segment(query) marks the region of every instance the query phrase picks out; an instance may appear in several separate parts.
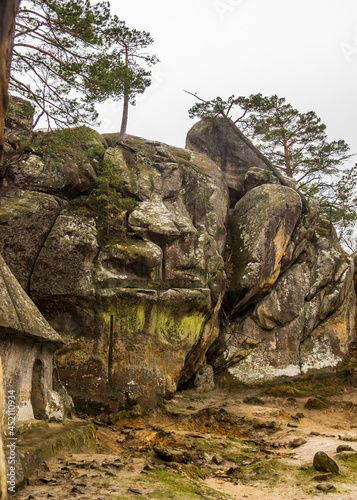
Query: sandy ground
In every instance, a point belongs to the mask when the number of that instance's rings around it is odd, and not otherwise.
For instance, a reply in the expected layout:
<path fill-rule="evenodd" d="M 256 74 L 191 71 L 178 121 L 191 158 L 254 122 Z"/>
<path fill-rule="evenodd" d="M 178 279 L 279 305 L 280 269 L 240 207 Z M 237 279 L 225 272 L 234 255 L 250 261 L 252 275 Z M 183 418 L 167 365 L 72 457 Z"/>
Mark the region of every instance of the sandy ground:
<path fill-rule="evenodd" d="M 110 424 L 96 418 L 98 447 L 95 454 L 77 454 L 59 457 L 45 464 L 45 470 L 17 495 L 18 500 L 53 498 L 60 500 L 67 498 L 86 500 L 116 500 L 137 498 L 156 499 L 237 499 L 291 500 L 316 499 L 327 496 L 335 500 L 357 500 L 357 458 L 347 462 L 336 452 L 337 446 L 346 444 L 357 450 L 357 389 L 347 388 L 343 392 L 328 398 L 331 404 L 327 409 L 309 410 L 304 407 L 308 398 L 286 398 L 269 396 L 253 391 L 242 394 L 219 390 L 201 394 L 191 391 L 177 394 L 166 406 L 165 410 L 157 410 L 149 414 L 123 418 Z M 319 451 L 324 451 L 340 465 L 340 474 L 320 483 L 313 479 L 318 473 L 312 467 L 313 456 Z M 177 450 L 190 452 L 192 459 L 188 464 L 170 463 L 160 458 L 154 450 L 154 446 L 166 446 Z M 336 488 L 326 493 L 316 489 L 317 484 L 332 484 Z M 301 437 L 307 442 L 293 449 L 291 442 Z"/>

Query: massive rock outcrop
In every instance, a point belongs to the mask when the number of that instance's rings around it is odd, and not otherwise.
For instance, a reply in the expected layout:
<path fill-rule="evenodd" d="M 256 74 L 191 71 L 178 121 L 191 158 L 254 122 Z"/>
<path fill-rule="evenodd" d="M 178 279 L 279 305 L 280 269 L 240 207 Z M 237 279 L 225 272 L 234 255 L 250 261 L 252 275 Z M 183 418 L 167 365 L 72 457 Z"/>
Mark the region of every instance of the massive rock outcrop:
<path fill-rule="evenodd" d="M 129 136 L 124 147 L 118 143 L 116 134 L 87 140 L 82 150 L 101 147 L 101 153 L 95 157 L 61 153 L 60 158 L 36 151 L 36 136 L 29 150 L 7 170 L 1 189 L 0 222 L 3 254 L 16 276 L 54 328 L 67 340 L 68 345 L 57 354 L 58 371 L 78 406 L 85 408 L 109 408 L 114 411 L 121 407 L 137 403 L 153 407 L 158 397 L 172 393 L 196 372 L 205 357 L 206 351 L 218 335 L 218 314 L 226 283 L 223 255 L 225 246 L 228 203 L 228 189 L 221 171 L 214 162 L 200 154 Z M 123 214 L 124 232 L 104 242 L 97 225 L 97 214 L 86 206 L 91 183 L 103 163 L 114 169 L 122 179 L 120 189 L 125 199 L 133 199 L 132 208 Z M 84 172 L 90 184 L 82 183 L 80 172 Z"/>
<path fill-rule="evenodd" d="M 229 173 L 228 180 L 242 196 L 236 204 L 230 215 L 230 280 L 224 303 L 224 309 L 227 318 L 219 336 L 208 352 L 208 359 L 214 368 L 218 378 L 231 384 L 242 382 L 246 383 L 273 380 L 285 376 L 292 377 L 312 372 L 316 373 L 332 370 L 346 355 L 355 336 L 355 293 L 353 281 L 354 261 L 343 251 L 327 221 L 320 217 L 317 202 L 310 202 L 303 207 L 298 193 L 290 181 L 292 187 L 282 186 L 273 173 L 257 164 L 252 167 L 250 159 L 255 150 L 251 148 L 246 162 L 240 157 L 241 168 L 235 180 L 231 178 L 235 170 Z M 202 122 L 194 126 L 188 134 L 187 144 L 207 153 L 220 164 L 224 164 L 229 143 L 234 132 L 229 126 L 229 134 L 224 134 L 228 126 L 222 118 L 213 124 Z M 211 144 L 215 144 L 216 137 L 222 138 L 218 149 L 211 150 Z M 239 141 L 239 136 L 234 136 L 234 144 Z"/>
<path fill-rule="evenodd" d="M 216 381 L 223 383 L 257 382 L 333 370 L 346 354 L 355 335 L 355 294 L 353 284 L 354 261 L 341 249 L 328 223 L 320 217 L 318 203 L 306 201 L 297 191 L 293 181 L 274 174 L 252 146 L 243 141 L 221 120 L 195 125 L 189 133 L 187 143 L 194 152 L 131 136 L 122 145 L 117 134 L 101 136 L 87 129 L 74 130 L 78 143 L 62 143 L 66 136 L 36 134 L 19 147 L 15 141 L 8 153 L 13 159 L 4 171 L 0 192 L 0 241 L 5 259 L 21 284 L 53 327 L 66 339 L 66 346 L 57 353 L 58 373 L 79 407 L 97 411 L 113 411 L 139 403 L 147 407 L 155 406 L 158 397 L 171 395 L 178 387 L 203 384 L 203 388 L 213 387 L 213 369 Z M 114 213 L 109 202 L 111 190 L 122 195 Z M 117 179 L 100 192 L 105 171 Z M 14 151 L 22 151 L 17 159 Z"/>

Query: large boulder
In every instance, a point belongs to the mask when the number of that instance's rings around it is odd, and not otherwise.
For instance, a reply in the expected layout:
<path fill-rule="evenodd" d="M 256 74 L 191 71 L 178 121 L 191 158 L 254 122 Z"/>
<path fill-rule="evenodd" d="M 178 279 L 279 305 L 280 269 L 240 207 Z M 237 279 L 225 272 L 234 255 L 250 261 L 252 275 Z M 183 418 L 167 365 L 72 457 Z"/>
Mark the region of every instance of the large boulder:
<path fill-rule="evenodd" d="M 237 315 L 240 310 L 258 296 L 262 296 L 276 281 L 280 273 L 282 259 L 298 220 L 301 213 L 301 200 L 298 194 L 290 188 L 274 184 L 265 184 L 250 190 L 236 205 L 230 219 L 230 230 L 231 236 L 233 272 L 226 298 L 230 314 Z"/>
<path fill-rule="evenodd" d="M 30 280 L 32 276 L 33 266 L 61 210 L 62 202 L 49 194 L 26 190 L 12 189 L 8 186 L 0 186 L 0 245 L 2 249 L 2 254 L 10 268 L 15 271 L 17 279 L 27 293 L 30 288 Z"/>
<path fill-rule="evenodd" d="M 326 220 L 319 216 L 319 207 L 316 201 L 306 201 L 296 189 L 296 183 L 291 179 L 276 174 L 252 144 L 235 128 L 230 120 L 218 118 L 204 120 L 194 125 L 187 135 L 187 148 L 205 153 L 222 168 L 230 189 L 231 214 L 229 218 L 230 244 L 227 249 L 229 284 L 223 303 L 225 315 L 219 335 L 208 351 L 208 361 L 214 367 L 217 379 L 231 383 L 253 382 L 298 376 L 303 373 L 331 371 L 344 359 L 355 336 L 355 294 L 352 280 L 354 263 L 341 248 L 334 230 Z"/>
<path fill-rule="evenodd" d="M 6 182 L 18 188 L 43 192 L 59 196 L 63 198 L 72 198 L 87 192 L 94 186 L 96 174 L 97 156 L 103 154 L 106 143 L 104 139 L 93 130 L 84 126 L 69 130 L 57 130 L 50 132 L 37 132 L 33 134 L 31 140 L 28 139 L 22 155 L 16 162 L 11 162 L 6 169 Z"/>
<path fill-rule="evenodd" d="M 67 196 L 72 197 L 80 193 L 87 191 L 94 185 L 95 171 L 89 162 L 74 161 L 71 157 L 67 155 L 60 159 L 47 158 L 43 159 L 40 155 L 30 153 L 28 157 L 8 167 L 6 176 L 8 181 L 13 183 L 14 186 L 24 189 L 28 189 L 63 196 Z"/>
<path fill-rule="evenodd" d="M 260 172 L 262 177 L 266 179 L 273 176 L 266 165 L 253 149 L 243 142 L 237 133 L 233 122 L 222 117 L 214 119 L 208 119 L 202 120 L 194 125 L 187 134 L 186 141 L 186 147 L 191 150 L 206 154 L 210 158 L 218 164 L 224 173 L 229 187 L 231 203 L 232 208 L 245 192 L 245 178 L 248 170 L 255 167 Z"/>
<path fill-rule="evenodd" d="M 94 261 L 99 251 L 99 247 L 95 235 L 95 222 L 93 218 L 74 213 L 69 213 L 64 210 L 57 218 L 50 231 L 36 259 L 32 270 L 30 294 L 35 301 L 48 297 L 53 297 L 66 295 L 80 297 L 89 297 L 94 295 L 95 291 L 93 276 Z"/>

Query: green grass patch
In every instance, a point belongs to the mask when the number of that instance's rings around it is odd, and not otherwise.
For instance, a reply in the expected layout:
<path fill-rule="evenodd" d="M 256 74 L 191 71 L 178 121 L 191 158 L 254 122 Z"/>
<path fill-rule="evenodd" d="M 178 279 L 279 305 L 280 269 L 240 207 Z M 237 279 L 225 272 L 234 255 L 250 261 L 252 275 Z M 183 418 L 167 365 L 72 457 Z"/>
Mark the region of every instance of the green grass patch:
<path fill-rule="evenodd" d="M 202 494 L 203 492 L 212 497 L 230 498 L 220 493 L 206 487 L 176 473 L 165 471 L 159 469 L 150 473 L 150 484 L 154 490 L 148 495 L 149 498 L 162 499 L 166 500 L 169 498 L 173 498 L 176 500 L 202 499 L 203 495 Z M 141 482 L 147 482 L 147 479 L 140 479 Z"/>
<path fill-rule="evenodd" d="M 339 393 L 343 387 L 347 384 L 347 375 L 349 372 L 348 367 L 345 362 L 345 365 L 340 367 L 335 375 L 323 376 L 319 376 L 319 377 L 311 375 L 301 377 L 297 379 L 284 381 L 282 384 L 266 386 L 263 390 L 265 394 L 276 397 L 293 397 L 300 398 L 312 396 L 327 396 Z"/>
<path fill-rule="evenodd" d="M 265 482 L 270 486 L 275 486 L 278 484 L 289 482 L 296 473 L 296 467 L 285 463 L 277 459 L 254 459 L 253 457 L 251 463 L 238 465 L 238 467 L 233 467 L 226 473 L 246 484 L 251 484 L 252 481 L 260 481 Z"/>
<path fill-rule="evenodd" d="M 335 480 L 339 482 L 344 482 L 348 481 L 357 482 L 357 456 L 352 455 L 347 457 L 340 457 L 338 460 L 338 464 L 340 468 L 340 474 L 334 477 Z"/>

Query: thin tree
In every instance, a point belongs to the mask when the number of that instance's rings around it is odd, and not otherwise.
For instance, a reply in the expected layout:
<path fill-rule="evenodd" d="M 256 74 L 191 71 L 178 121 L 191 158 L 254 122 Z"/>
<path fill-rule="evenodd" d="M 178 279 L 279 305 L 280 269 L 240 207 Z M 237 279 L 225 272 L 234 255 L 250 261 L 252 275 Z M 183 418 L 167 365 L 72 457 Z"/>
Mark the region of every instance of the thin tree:
<path fill-rule="evenodd" d="M 128 120 L 129 103 L 134 105 L 136 95 L 143 93 L 150 84 L 150 71 L 145 69 L 159 62 L 156 56 L 148 54 L 145 50 L 153 43 L 153 39 L 147 31 L 130 30 L 126 27 L 125 23 L 119 20 L 115 15 L 107 32 L 108 39 L 118 47 L 118 56 L 124 61 L 125 69 L 122 74 L 123 84 L 123 111 L 120 132 L 120 140 L 124 142 Z M 144 64 L 142 68 L 139 63 Z M 111 96 L 115 97 L 112 92 Z"/>

